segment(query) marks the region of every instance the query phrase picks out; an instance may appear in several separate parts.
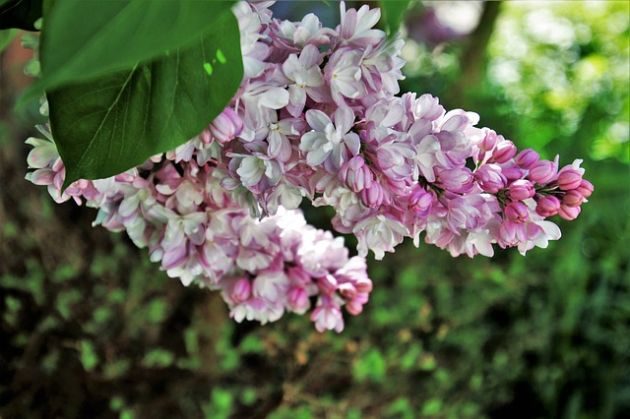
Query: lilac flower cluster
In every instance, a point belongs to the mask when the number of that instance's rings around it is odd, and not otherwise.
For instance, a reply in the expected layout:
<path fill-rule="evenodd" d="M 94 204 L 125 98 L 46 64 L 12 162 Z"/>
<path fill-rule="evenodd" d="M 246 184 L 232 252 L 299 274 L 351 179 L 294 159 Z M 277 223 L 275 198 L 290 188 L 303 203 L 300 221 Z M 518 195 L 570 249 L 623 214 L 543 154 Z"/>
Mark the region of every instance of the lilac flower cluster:
<path fill-rule="evenodd" d="M 91 181 L 79 180 L 61 193 L 65 170 L 46 127 L 40 127 L 45 139 L 30 138 L 26 142 L 34 147 L 27 158 L 29 168 L 34 169 L 26 178 L 37 185 L 46 185 L 57 203 L 71 199 L 99 209 L 94 225 L 101 225 L 112 231 L 125 231 L 138 247 L 147 247 L 152 261 L 158 262 L 170 277 L 179 278 L 185 286 L 197 279 L 200 284 L 220 291 L 236 321 L 255 320 L 265 323 L 279 319 L 285 311 L 303 314 L 311 309 L 311 317 L 318 331 L 330 329 L 341 331 L 343 327 L 342 306 L 349 314 L 360 314 L 373 286 L 367 275 L 365 259 L 357 256 L 350 258 L 341 238 L 308 225 L 300 211 L 279 208 L 274 215 L 259 220 L 251 217 L 246 206 L 238 202 L 239 197 L 221 187 L 220 183 L 223 176 L 216 163 L 220 147 L 210 147 L 207 154 L 193 153 L 194 159 L 184 162 L 174 160 L 174 152 L 154 157 L 143 165 L 111 178 Z"/>
<path fill-rule="evenodd" d="M 448 250 L 453 255 L 493 255 L 493 245 L 518 248 L 523 253 L 535 246 L 544 247 L 561 236 L 557 226 L 545 218 L 559 213 L 565 219 L 575 219 L 593 186 L 581 179 L 583 172 L 578 161 L 558 172 L 558 162 L 542 161 L 533 150 L 518 151 L 513 143 L 487 128 L 476 128 L 479 115 L 461 110 L 446 111 L 434 96 L 405 93 L 398 97 L 403 61 L 399 56 L 402 40 L 388 41 L 384 32 L 374 28 L 380 17 L 379 9 L 362 8 L 346 10 L 341 2 L 341 24 L 334 29 L 322 27 L 316 15 L 306 15 L 301 22 L 277 21 L 262 4 L 240 3 L 235 11 L 248 35 L 242 39 L 247 78 L 229 108 L 201 135 L 205 142 L 219 142 L 227 169 L 222 184 L 227 190 L 246 191 L 265 214 L 272 214 L 280 205 L 294 209 L 305 196 L 316 205 L 330 205 L 337 211 L 332 224 L 338 232 L 355 234 L 361 257 L 372 250 L 378 260 L 409 236 L 418 245 L 422 231 L 426 242 Z M 572 183 L 567 186 L 565 179 L 571 177 Z M 570 189 L 578 182 L 583 187 Z"/>
<path fill-rule="evenodd" d="M 410 93 L 397 96 L 402 75 L 401 40 L 387 41 L 384 32 L 374 28 L 380 17 L 379 9 L 348 9 L 341 2 L 341 22 L 335 29 L 323 27 L 313 13 L 296 22 L 274 20 L 266 2 L 240 2 L 234 7 L 240 26 L 245 79 L 230 105 L 199 135 L 171 152 L 152 157 L 147 163 L 109 179 L 75 182 L 62 192 L 65 171 L 48 131 L 45 139 L 30 139 L 28 180 L 47 187 L 57 203 L 70 199 L 99 209 L 95 223 L 114 231 L 125 231 L 138 247 L 147 247 L 152 261 L 159 262 L 169 276 L 179 278 L 186 286 L 195 280 L 213 289 L 219 289 L 235 320 L 275 321 L 286 311 L 302 314 L 310 310 L 317 330 L 343 329 L 342 307 L 351 314 L 360 314 L 371 290 L 364 258 L 371 249 L 378 260 L 409 236 L 417 246 L 423 231 L 425 241 L 457 254 L 493 256 L 495 244 L 502 248 L 516 247 L 523 253 L 535 246 L 544 247 L 561 236 L 557 225 L 546 219 L 557 214 L 568 220 L 575 219 L 594 188 L 583 176 L 580 159 L 559 170 L 557 161 L 542 160 L 534 150 L 518 151 L 513 143 L 487 128 L 475 128 L 479 116 L 462 110 L 446 111 L 435 97 Z M 308 225 L 297 208 L 305 196 L 316 205 L 335 208 L 334 229 L 357 236 L 359 256 L 350 258 L 342 240 Z"/>

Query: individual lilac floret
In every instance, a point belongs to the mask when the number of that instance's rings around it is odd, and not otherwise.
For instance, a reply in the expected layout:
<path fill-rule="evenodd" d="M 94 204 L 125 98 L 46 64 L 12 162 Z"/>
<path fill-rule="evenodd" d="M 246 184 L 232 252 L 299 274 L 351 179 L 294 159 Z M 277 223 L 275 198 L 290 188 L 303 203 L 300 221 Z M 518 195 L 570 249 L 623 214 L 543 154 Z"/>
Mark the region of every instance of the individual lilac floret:
<path fill-rule="evenodd" d="M 307 100 L 307 95 L 312 98 L 316 98 L 319 96 L 317 88 L 321 87 L 324 83 L 323 78 L 319 64 L 320 60 L 320 54 L 318 48 L 312 45 L 307 45 L 301 52 L 299 57 L 295 54 L 291 54 L 282 65 L 282 69 L 284 74 L 291 83 L 289 85 L 289 104 L 286 108 L 292 116 L 297 117 L 302 114 Z"/>
<path fill-rule="evenodd" d="M 231 108 L 227 108 L 218 116 L 217 116 L 207 130 L 203 132 L 201 138 L 203 142 L 207 144 L 213 139 L 214 139 L 221 144 L 225 144 L 234 139 L 239 135 L 240 135 L 243 129 L 243 122 L 238 114 Z"/>
<path fill-rule="evenodd" d="M 374 175 L 362 156 L 355 156 L 343 165 L 339 173 L 340 180 L 351 190 L 356 193 L 363 191 L 363 190 L 371 188 L 373 183 L 375 182 Z"/>
<path fill-rule="evenodd" d="M 360 140 L 358 134 L 350 131 L 354 122 L 354 115 L 349 109 L 344 107 L 336 110 L 332 121 L 324 112 L 314 109 L 306 112 L 306 121 L 312 130 L 303 135 L 300 142 L 300 150 L 306 154 L 306 161 L 311 167 L 321 165 L 331 171 L 337 171 L 343 163 L 351 157 L 358 154 L 360 147 Z"/>

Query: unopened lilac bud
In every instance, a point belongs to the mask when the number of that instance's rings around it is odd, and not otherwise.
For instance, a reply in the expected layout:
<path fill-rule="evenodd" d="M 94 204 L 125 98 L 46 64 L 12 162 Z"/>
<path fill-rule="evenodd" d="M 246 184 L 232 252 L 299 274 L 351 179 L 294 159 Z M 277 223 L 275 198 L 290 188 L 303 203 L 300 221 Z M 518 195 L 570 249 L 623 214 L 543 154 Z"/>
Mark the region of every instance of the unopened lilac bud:
<path fill-rule="evenodd" d="M 562 205 L 568 206 L 571 207 L 580 206 L 584 201 L 584 197 L 576 190 L 569 190 L 564 196 L 562 200 Z"/>
<path fill-rule="evenodd" d="M 357 291 L 357 292 L 365 294 L 367 296 L 372 290 L 373 285 L 371 280 L 366 276 L 357 279 L 354 284 Z"/>
<path fill-rule="evenodd" d="M 370 187 L 374 181 L 374 177 L 372 172 L 365 162 L 362 156 L 357 155 L 343 164 L 339 172 L 339 179 L 349 187 L 353 192 L 358 193 L 364 189 Z"/>
<path fill-rule="evenodd" d="M 535 189 L 533 184 L 529 181 L 525 179 L 518 179 L 510 184 L 508 188 L 508 193 L 510 198 L 514 201 L 522 201 L 526 199 L 531 198 L 535 195 Z"/>
<path fill-rule="evenodd" d="M 479 145 L 479 148 L 484 151 L 489 151 L 493 150 L 496 145 L 498 141 L 498 137 L 495 131 L 493 130 L 487 130 L 485 135 L 483 139 Z"/>
<path fill-rule="evenodd" d="M 299 266 L 290 266 L 286 271 L 289 278 L 295 283 L 304 284 L 308 284 L 311 279 L 310 275 L 305 271 L 303 267 Z"/>
<path fill-rule="evenodd" d="M 513 142 L 509 140 L 505 140 L 498 143 L 495 148 L 492 155 L 492 161 L 498 163 L 504 163 L 508 161 L 516 155 L 517 149 Z"/>
<path fill-rule="evenodd" d="M 507 218 L 512 221 L 516 223 L 522 223 L 528 220 L 529 216 L 529 211 L 527 206 L 521 202 L 510 202 L 505 208 L 504 212 Z"/>
<path fill-rule="evenodd" d="M 560 200 L 556 197 L 551 195 L 547 195 L 539 198 L 537 202 L 536 212 L 540 215 L 544 217 L 549 217 L 557 214 L 561 204 Z"/>
<path fill-rule="evenodd" d="M 309 300 L 308 295 L 305 289 L 301 287 L 292 287 L 288 292 L 287 296 L 288 300 L 289 307 L 294 311 L 299 312 L 304 312 L 309 308 L 310 304 Z"/>
<path fill-rule="evenodd" d="M 428 192 L 425 188 L 420 185 L 416 185 L 410 195 L 409 202 L 409 206 L 414 212 L 417 217 L 427 217 L 431 209 L 433 202 L 434 197 L 432 193 Z"/>
<path fill-rule="evenodd" d="M 215 139 L 222 144 L 224 144 L 232 140 L 242 132 L 243 126 L 243 122 L 240 117 L 232 108 L 228 107 L 220 114 L 214 120 L 209 127 L 210 132 Z"/>
<path fill-rule="evenodd" d="M 539 161 L 540 157 L 538 153 L 531 149 L 524 149 L 516 156 L 515 161 L 517 165 L 523 168 L 528 169 L 534 164 Z"/>
<path fill-rule="evenodd" d="M 582 173 L 583 169 L 578 169 L 571 165 L 569 165 L 561 169 L 558 175 L 557 182 L 558 185 L 561 190 L 569 191 L 577 188 L 580 186 L 582 179 Z"/>
<path fill-rule="evenodd" d="M 377 182 L 373 182 L 370 187 L 366 188 L 361 191 L 361 202 L 369 208 L 378 208 L 383 203 L 384 197 L 384 192 L 382 186 Z"/>
<path fill-rule="evenodd" d="M 236 304 L 240 303 L 249 299 L 251 295 L 251 290 L 252 288 L 250 279 L 245 278 L 241 278 L 236 280 L 233 285 L 230 293 L 230 297 Z"/>
<path fill-rule="evenodd" d="M 363 303 L 354 300 L 350 300 L 345 304 L 345 308 L 348 313 L 352 315 L 358 315 L 362 312 L 363 308 Z"/>
<path fill-rule="evenodd" d="M 326 294 L 331 294 L 337 290 L 338 286 L 338 281 L 332 274 L 328 274 L 323 277 L 319 279 L 318 284 L 320 289 Z"/>
<path fill-rule="evenodd" d="M 468 193 L 472 189 L 474 178 L 472 173 L 467 167 L 455 167 L 457 168 L 441 170 L 438 176 L 438 181 L 443 188 L 451 192 L 458 193 Z"/>
<path fill-rule="evenodd" d="M 341 284 L 340 284 L 337 291 L 338 291 L 341 296 L 347 299 L 352 299 L 357 293 L 357 291 L 354 285 L 350 282 L 346 282 Z"/>
<path fill-rule="evenodd" d="M 486 192 L 494 194 L 505 187 L 507 180 L 503 174 L 499 165 L 495 164 L 485 164 L 478 169 L 475 173 L 475 178 L 482 189 Z"/>
<path fill-rule="evenodd" d="M 594 190 L 594 185 L 593 187 L 592 183 L 585 179 L 582 179 L 579 186 L 575 189 L 585 198 L 589 198 Z"/>
<path fill-rule="evenodd" d="M 556 177 L 557 173 L 557 165 L 555 162 L 547 160 L 541 160 L 536 163 L 530 168 L 528 178 L 532 181 L 539 184 L 543 185 L 548 183 Z"/>
<path fill-rule="evenodd" d="M 573 220 L 577 218 L 581 211 L 581 207 L 579 206 L 573 206 L 561 205 L 559 210 L 558 213 L 562 219 L 569 220 L 569 221 Z"/>
<path fill-rule="evenodd" d="M 508 181 L 514 181 L 523 178 L 526 173 L 523 169 L 514 164 L 510 164 L 501 166 L 502 173 Z"/>

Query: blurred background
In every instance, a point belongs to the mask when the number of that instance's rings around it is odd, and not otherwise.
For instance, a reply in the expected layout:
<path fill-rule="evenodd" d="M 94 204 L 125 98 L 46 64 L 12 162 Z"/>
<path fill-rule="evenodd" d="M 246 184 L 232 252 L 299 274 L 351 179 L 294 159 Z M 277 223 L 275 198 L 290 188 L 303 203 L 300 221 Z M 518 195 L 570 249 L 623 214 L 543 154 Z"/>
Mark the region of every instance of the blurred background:
<path fill-rule="evenodd" d="M 0 44 L 11 43 L 1 56 L 0 91 L 0 418 L 176 418 L 501 418 L 623 418 L 630 412 L 630 94 L 630 3 L 626 1 L 482 2 L 423 2 L 408 13 L 405 31 L 409 39 L 403 53 L 408 62 L 401 90 L 436 94 L 447 108 L 461 107 L 481 114 L 481 125 L 492 127 L 523 148 L 532 146 L 548 158 L 559 152 L 563 165 L 581 157 L 596 191 L 575 223 L 559 222 L 564 237 L 546 249 L 534 249 L 524 258 L 514 251 L 501 252 L 493 259 L 455 259 L 427 244 L 417 249 L 408 243 L 369 268 L 376 287 L 363 315 L 348 319 L 343 334 L 316 333 L 308 319 L 288 314 L 275 324 L 233 323 L 220 297 L 165 277 L 125 236 L 90 227 L 96 212 L 67 203 L 56 206 L 45 190 L 25 181 L 27 147 L 23 143 L 40 120 L 37 102 L 17 110 L 13 106 L 37 65 L 20 43 L 32 43 L 32 34 L 0 32 Z M 338 18 L 337 2 L 284 2 L 274 5 L 277 15 L 297 19 L 312 11 L 332 26 Z M 329 212 L 305 207 L 308 220 L 321 227 L 329 227 Z"/>

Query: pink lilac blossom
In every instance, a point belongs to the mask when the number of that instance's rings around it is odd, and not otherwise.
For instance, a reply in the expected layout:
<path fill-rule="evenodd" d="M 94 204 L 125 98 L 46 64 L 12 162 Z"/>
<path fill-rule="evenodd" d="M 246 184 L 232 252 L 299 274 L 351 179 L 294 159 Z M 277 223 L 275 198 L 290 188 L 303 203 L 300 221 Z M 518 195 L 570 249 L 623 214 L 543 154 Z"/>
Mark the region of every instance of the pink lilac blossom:
<path fill-rule="evenodd" d="M 65 171 L 49 134 L 44 129 L 45 139 L 29 139 L 29 181 L 47 187 L 57 203 L 71 199 L 99 209 L 95 223 L 114 231 L 126 231 L 137 246 L 147 247 L 152 261 L 159 262 L 169 276 L 178 278 L 186 285 L 194 281 L 220 291 L 235 320 L 275 321 L 286 312 L 309 313 L 318 330 L 343 329 L 342 309 L 353 315 L 360 314 L 371 290 L 364 259 L 370 250 L 378 260 L 408 237 L 418 246 L 421 238 L 456 256 L 493 256 L 495 248 L 516 247 L 522 254 L 560 238 L 560 228 L 546 218 L 557 215 L 567 220 L 575 220 L 594 188 L 584 177 L 581 159 L 559 169 L 559 158 L 544 160 L 530 148 L 519 152 L 514 143 L 488 128 L 478 128 L 479 115 L 458 109 L 447 112 L 433 95 L 399 94 L 398 81 L 402 79 L 401 40 L 390 40 L 376 27 L 381 11 L 363 6 L 358 10 L 341 7 L 341 23 L 335 28 L 324 28 L 315 15 L 309 14 L 300 22 L 274 20 L 268 7 L 272 2 L 239 2 L 234 10 L 239 22 L 245 77 L 231 104 L 198 136 L 174 150 L 154 157 L 141 166 L 109 179 L 91 181 L 79 180 L 61 192 Z M 315 205 L 334 207 L 333 227 L 340 232 L 356 235 L 359 256 L 350 257 L 341 240 L 308 225 L 297 208 L 305 196 Z"/>
<path fill-rule="evenodd" d="M 138 247 L 147 248 L 152 261 L 159 263 L 170 277 L 179 278 L 185 286 L 196 280 L 200 284 L 219 291 L 230 309 L 230 314 L 236 321 L 255 320 L 264 323 L 277 320 L 286 312 L 302 314 L 309 312 L 317 330 L 343 330 L 342 309 L 353 315 L 359 314 L 367 301 L 372 287 L 364 257 L 350 257 L 342 239 L 308 225 L 300 211 L 278 207 L 274 215 L 259 219 L 251 217 L 249 209 L 236 194 L 222 187 L 221 158 L 220 149 L 211 145 L 210 158 L 200 166 L 193 155 L 177 163 L 178 154 L 155 156 L 142 166 L 108 179 L 76 182 L 60 194 L 65 171 L 46 126 L 40 128 L 45 138 L 26 140 L 33 148 L 28 157 L 29 168 L 35 169 L 26 178 L 37 184 L 48 185 L 54 199 L 59 203 L 71 199 L 99 210 L 94 225 L 101 225 L 113 231 L 125 231 Z"/>

